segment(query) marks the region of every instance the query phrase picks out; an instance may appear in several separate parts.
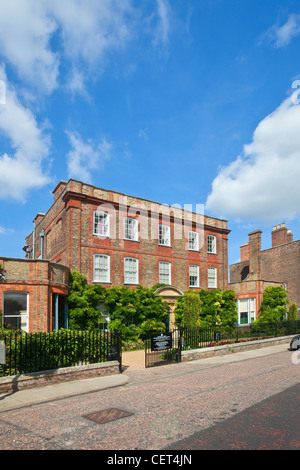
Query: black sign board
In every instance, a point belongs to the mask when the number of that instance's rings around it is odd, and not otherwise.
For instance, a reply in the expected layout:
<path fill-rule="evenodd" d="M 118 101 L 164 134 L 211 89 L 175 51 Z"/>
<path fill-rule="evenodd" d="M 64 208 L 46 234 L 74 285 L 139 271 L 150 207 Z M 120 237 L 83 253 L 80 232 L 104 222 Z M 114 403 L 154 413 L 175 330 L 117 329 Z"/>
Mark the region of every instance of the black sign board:
<path fill-rule="evenodd" d="M 118 346 L 116 345 L 112 345 L 109 347 L 108 354 L 108 358 L 111 359 L 116 359 L 117 361 L 118 357 Z"/>
<path fill-rule="evenodd" d="M 158 351 L 162 350 L 171 349 L 172 347 L 172 333 L 162 333 L 160 334 L 152 335 L 151 338 L 151 351 Z"/>

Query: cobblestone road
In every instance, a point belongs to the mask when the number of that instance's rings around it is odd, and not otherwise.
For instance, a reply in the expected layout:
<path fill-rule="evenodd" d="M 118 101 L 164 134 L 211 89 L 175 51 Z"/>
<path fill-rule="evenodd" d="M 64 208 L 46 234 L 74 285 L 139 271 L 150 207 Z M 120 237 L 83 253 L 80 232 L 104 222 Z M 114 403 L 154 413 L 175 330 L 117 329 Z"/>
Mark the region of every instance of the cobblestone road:
<path fill-rule="evenodd" d="M 299 384 L 300 365 L 293 364 L 290 351 L 284 350 L 283 352 L 242 361 L 228 362 L 222 358 L 211 361 L 198 361 L 154 368 L 150 370 L 127 370 L 130 380 L 129 384 L 122 387 L 33 406 L 0 414 L 0 450 L 94 450 L 154 450 L 176 448 L 176 443 L 181 442 L 195 434 L 219 425 L 273 396 Z M 129 412 L 129 416 L 102 424 L 98 424 L 83 416 L 111 408 Z M 283 447 L 288 443 L 296 448 L 299 443 L 297 436 L 279 436 Z M 294 400 L 295 414 L 299 413 L 299 398 Z M 236 432 L 243 432 L 241 428 Z"/>

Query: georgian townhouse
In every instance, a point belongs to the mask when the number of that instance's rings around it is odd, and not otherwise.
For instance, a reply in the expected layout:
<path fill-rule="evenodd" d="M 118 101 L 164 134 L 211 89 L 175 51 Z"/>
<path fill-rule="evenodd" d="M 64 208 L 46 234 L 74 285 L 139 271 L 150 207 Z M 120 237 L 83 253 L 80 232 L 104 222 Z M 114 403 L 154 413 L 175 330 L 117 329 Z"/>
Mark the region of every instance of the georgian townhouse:
<path fill-rule="evenodd" d="M 133 287 L 140 284 L 149 288 L 158 283 L 172 285 L 183 291 L 192 288 L 217 288 L 226 289 L 228 285 L 228 235 L 227 222 L 173 206 L 169 206 L 103 189 L 71 179 L 67 182 L 61 181 L 54 190 L 54 202 L 46 214 L 38 214 L 34 221 L 33 231 L 26 239 L 27 257 L 45 259 L 64 265 L 85 275 L 89 283 L 100 283 L 106 286 L 123 285 Z"/>
<path fill-rule="evenodd" d="M 228 230 L 226 221 L 205 215 L 198 210 L 190 211 L 190 204 L 186 207 L 170 206 L 94 186 L 70 178 L 68 182 L 60 181 L 53 192 L 54 199 L 52 205 L 46 213 L 38 213 L 34 220 L 32 233 L 26 238 L 25 250 L 27 259 L 45 259 L 80 272 L 85 276 L 90 284 L 99 283 L 107 287 L 119 285 L 134 288 L 139 284 L 148 287 L 161 283 L 171 286 L 165 296 L 170 298 L 172 288 L 175 296 L 189 289 L 228 289 Z"/>

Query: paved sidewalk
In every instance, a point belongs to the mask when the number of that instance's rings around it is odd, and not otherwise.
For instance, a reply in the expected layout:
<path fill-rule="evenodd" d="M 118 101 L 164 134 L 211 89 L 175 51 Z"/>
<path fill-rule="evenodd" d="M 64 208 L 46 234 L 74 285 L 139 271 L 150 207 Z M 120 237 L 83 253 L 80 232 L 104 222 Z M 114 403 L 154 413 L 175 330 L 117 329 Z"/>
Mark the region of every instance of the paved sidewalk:
<path fill-rule="evenodd" d="M 67 382 L 18 391 L 0 395 L 0 413 L 2 412 L 42 403 L 88 393 L 99 391 L 115 387 L 122 386 L 128 383 L 129 377 L 123 374 L 118 374 L 109 376 L 85 379 Z"/>
<path fill-rule="evenodd" d="M 22 390 L 0 395 L 0 413 L 16 409 L 79 395 L 104 390 L 115 387 L 123 386 L 129 383 L 135 383 L 144 381 L 155 380 L 163 376 L 169 376 L 180 375 L 186 373 L 192 373 L 200 369 L 206 369 L 220 366 L 227 363 L 232 363 L 278 353 L 288 350 L 288 344 L 281 344 L 279 345 L 266 347 L 259 349 L 200 359 L 182 363 L 145 369 L 143 363 L 143 357 L 144 351 L 140 351 L 129 353 L 124 353 L 122 362 L 124 367 L 124 373 L 120 374 L 95 378 L 85 379 L 39 387 L 26 390 Z"/>

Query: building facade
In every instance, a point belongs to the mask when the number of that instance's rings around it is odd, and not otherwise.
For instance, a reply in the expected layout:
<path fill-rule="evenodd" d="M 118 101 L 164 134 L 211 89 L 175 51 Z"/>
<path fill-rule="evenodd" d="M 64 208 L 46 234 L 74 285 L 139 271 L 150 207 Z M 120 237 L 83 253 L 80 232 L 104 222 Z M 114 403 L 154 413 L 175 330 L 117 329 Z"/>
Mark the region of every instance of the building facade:
<path fill-rule="evenodd" d="M 141 284 L 147 288 L 159 283 L 173 285 L 182 291 L 192 288 L 228 288 L 228 230 L 226 221 L 208 217 L 176 207 L 168 206 L 103 189 L 74 180 L 67 182 L 61 181 L 54 191 L 54 203 L 46 214 L 38 214 L 34 222 L 34 230 L 26 239 L 27 258 L 38 257 L 68 266 L 72 270 L 78 271 L 87 277 L 88 283 L 100 283 L 106 286 L 125 285 L 132 287 Z"/>
<path fill-rule="evenodd" d="M 27 259 L 45 259 L 80 272 L 86 277 L 89 284 L 98 283 L 106 287 L 115 286 L 127 286 L 134 289 L 138 284 L 148 287 L 161 283 L 173 286 L 175 296 L 189 289 L 214 289 L 218 287 L 223 290 L 228 288 L 228 235 L 227 222 L 182 208 L 164 205 L 151 201 L 100 188 L 71 179 L 67 182 L 61 181 L 53 191 L 54 201 L 47 213 L 40 213 L 35 217 L 32 232 L 26 239 L 25 251 Z M 170 298 L 170 288 L 166 297 Z"/>
<path fill-rule="evenodd" d="M 68 280 L 69 282 L 69 270 L 67 267 L 45 260 L 3 258 L 2 256 L 0 263 L 5 266 L 5 283 L 0 284 L 0 314 L 2 310 L 2 325 L 7 328 L 21 329 L 29 333 L 34 332 L 47 332 L 68 327 L 68 309 L 66 298 L 69 293 Z"/>
<path fill-rule="evenodd" d="M 290 230 L 283 223 L 273 227 L 272 235 L 272 247 L 265 250 L 261 250 L 261 236 L 262 232 L 259 230 L 249 233 L 249 242 L 243 244 L 241 248 L 241 261 L 230 266 L 230 282 L 229 287 L 236 292 L 239 316 L 239 322 L 242 324 L 248 324 L 254 321 L 258 317 L 260 308 L 263 298 L 263 294 L 266 287 L 275 286 L 281 286 L 287 289 L 289 303 L 296 303 L 299 314 L 300 300 L 300 240 L 293 242 L 293 236 Z"/>

